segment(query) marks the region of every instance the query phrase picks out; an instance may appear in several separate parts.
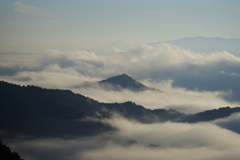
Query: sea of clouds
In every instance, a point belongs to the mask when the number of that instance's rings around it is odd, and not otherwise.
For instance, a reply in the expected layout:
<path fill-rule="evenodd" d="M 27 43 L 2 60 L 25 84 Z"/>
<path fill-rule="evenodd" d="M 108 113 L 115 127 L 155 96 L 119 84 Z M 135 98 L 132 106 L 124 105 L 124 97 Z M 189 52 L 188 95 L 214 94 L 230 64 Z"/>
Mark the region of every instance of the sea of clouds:
<path fill-rule="evenodd" d="M 168 44 L 161 44 L 155 47 L 146 45 L 125 50 L 114 49 L 111 54 L 98 54 L 90 51 L 82 50 L 69 51 L 53 50 L 48 50 L 42 53 L 1 53 L 0 62 L 0 79 L 9 82 L 22 85 L 34 85 L 46 88 L 69 89 L 76 93 L 79 93 L 92 98 L 101 102 L 119 102 L 132 101 L 145 107 L 151 109 L 162 108 L 168 109 L 172 108 L 185 113 L 194 113 L 210 109 L 229 106 L 234 107 L 239 106 L 238 93 L 240 70 L 240 58 L 233 55 L 225 51 L 206 54 L 202 53 L 196 53 L 180 47 Z M 17 151 L 25 160 L 50 160 L 54 159 L 63 160 L 114 160 L 131 159 L 133 160 L 150 159 L 187 160 L 185 159 L 200 160 L 204 159 L 219 160 L 235 160 L 239 159 L 240 137 L 238 128 L 240 120 L 238 113 L 227 118 L 209 122 L 191 124 L 185 123 L 174 123 L 170 122 L 149 124 L 144 124 L 117 116 L 111 119 L 103 119 L 101 122 L 117 128 L 117 130 L 90 137 L 82 137 L 65 139 L 60 137 L 51 138 L 37 137 L 17 137 L 13 139 L 4 139 L 4 142 L 10 146 L 13 151 Z M 87 81 L 92 82 L 99 81 L 123 73 L 127 74 L 148 87 L 153 87 L 161 91 L 153 91 L 149 90 L 141 92 L 135 92 L 125 89 L 118 91 L 105 90 L 97 85 L 87 88 L 76 87 Z"/>
<path fill-rule="evenodd" d="M 112 54 L 98 54 L 90 51 L 82 50 L 67 51 L 55 50 L 48 50 L 42 53 L 20 53 L 4 54 L 0 59 L 0 79 L 6 81 L 23 85 L 35 85 L 46 88 L 70 89 L 75 92 L 82 94 L 102 102 L 119 102 L 132 101 L 145 107 L 150 109 L 163 108 L 167 109 L 172 108 L 187 113 L 193 113 L 205 110 L 210 109 L 228 106 L 235 107 L 239 105 L 238 97 L 240 94 L 238 90 L 240 77 L 240 58 L 233 55 L 225 51 L 205 54 L 206 53 L 196 53 L 190 50 L 169 44 L 161 44 L 157 46 L 151 46 L 145 45 L 124 50 L 113 49 Z M 82 88 L 76 87 L 85 82 L 94 82 L 125 73 L 147 86 L 161 90 L 163 92 L 147 91 L 135 93 L 129 90 L 122 90 L 121 92 L 107 91 L 96 85 L 91 88 Z"/>

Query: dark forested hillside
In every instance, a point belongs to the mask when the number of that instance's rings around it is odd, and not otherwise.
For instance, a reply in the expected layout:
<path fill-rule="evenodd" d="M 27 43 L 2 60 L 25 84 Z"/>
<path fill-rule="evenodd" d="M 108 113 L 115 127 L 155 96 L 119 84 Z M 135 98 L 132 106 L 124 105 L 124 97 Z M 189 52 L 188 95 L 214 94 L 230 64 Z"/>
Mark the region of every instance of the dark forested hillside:
<path fill-rule="evenodd" d="M 210 110 L 208 110 L 194 114 L 195 115 L 189 115 L 186 119 L 185 118 L 186 122 L 192 122 L 190 123 L 205 121 L 210 121 L 221 118 L 227 117 L 234 113 L 239 112 L 240 112 L 240 107 L 231 108 L 229 107 L 224 107 L 222 108 Z"/>
<path fill-rule="evenodd" d="M 182 122 L 191 122 L 208 121 L 229 116 L 233 113 L 240 112 L 240 108 L 223 108 L 216 110 L 207 111 L 191 115 L 187 115 L 174 110 L 157 109 L 153 110 L 147 109 L 132 102 L 118 103 L 100 103 L 92 99 L 79 94 L 76 94 L 68 90 L 46 89 L 34 86 L 21 86 L 1 81 L 0 84 L 0 96 L 1 103 L 0 110 L 1 108 L 0 117 L 0 130 L 4 132 L 4 136 L 28 135 L 29 136 L 74 136 L 89 136 L 108 131 L 113 131 L 115 128 L 97 121 L 86 120 L 87 117 L 98 118 L 96 119 L 111 118 L 114 112 L 126 118 L 136 120 L 143 123 L 150 123 L 167 121 Z"/>
<path fill-rule="evenodd" d="M 156 115 L 153 111 L 131 102 L 107 104 L 98 102 L 94 100 L 79 94 L 76 94 L 68 90 L 45 89 L 34 86 L 21 86 L 1 81 L 0 84 L 1 109 L 0 116 L 0 124 L 1 130 L 3 130 L 9 135 L 38 135 L 42 136 L 71 135 L 93 135 L 114 129 L 110 126 L 107 126 L 99 122 L 94 121 L 86 121 L 85 117 L 102 118 L 108 118 L 112 116 L 112 113 L 117 113 L 127 118 L 135 119 L 142 122 L 152 122 L 162 120 L 174 120 L 180 116 L 185 115 L 176 111 L 174 112 L 166 110 L 160 110 Z M 165 118 L 162 119 L 161 114 Z"/>

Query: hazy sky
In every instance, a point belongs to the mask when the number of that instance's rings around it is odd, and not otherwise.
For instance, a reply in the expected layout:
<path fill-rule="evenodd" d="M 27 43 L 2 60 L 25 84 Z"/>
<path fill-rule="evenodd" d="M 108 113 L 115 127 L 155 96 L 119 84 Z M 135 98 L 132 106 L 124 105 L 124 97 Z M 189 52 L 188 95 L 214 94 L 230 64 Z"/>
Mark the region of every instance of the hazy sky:
<path fill-rule="evenodd" d="M 83 0 L 72 0 L 68 1 L 56 0 L 48 1 L 44 0 L 40 1 L 27 0 L 23 1 L 1 0 L 0 11 L 0 79 L 6 81 L 18 84 L 26 85 L 30 84 L 48 88 L 71 89 L 78 93 L 83 94 L 102 102 L 116 102 L 133 101 L 147 108 L 171 108 L 186 112 L 194 112 L 228 106 L 234 107 L 239 105 L 240 58 L 227 50 L 216 47 L 214 52 L 207 53 L 194 51 L 169 44 L 163 44 L 156 46 L 144 45 L 150 42 L 166 41 L 186 37 L 202 36 L 209 37 L 240 38 L 240 1 L 230 0 L 226 1 L 222 0 L 150 0 L 146 1 L 140 0 Z M 161 95 L 154 93 L 142 93 L 138 94 L 126 91 L 125 94 L 108 92 L 104 93 L 100 90 L 76 90 L 75 86 L 79 85 L 85 81 L 97 81 L 124 73 L 148 86 L 154 87 L 163 91 Z M 239 41 L 232 40 L 228 42 L 221 39 L 211 39 L 207 41 L 203 38 L 206 44 L 211 41 L 213 46 L 220 46 L 226 42 L 230 47 L 239 45 Z M 206 49 L 206 45 L 200 45 L 198 45 Z M 152 97 L 145 99 L 141 97 Z"/>
<path fill-rule="evenodd" d="M 28 51 L 49 49 L 86 49 L 98 52 L 108 52 L 106 48 L 115 46 L 123 49 L 133 45 L 144 44 L 149 42 L 170 40 L 185 37 L 201 36 L 210 37 L 240 38 L 240 9 L 240 1 L 236 0 L 154 0 L 96 0 L 71 0 L 67 1 L 59 0 L 53 0 L 49 1 L 45 0 L 40 1 L 32 0 L 17 1 L 9 0 L 1 0 L 0 11 L 0 51 L 4 52 L 9 51 Z"/>

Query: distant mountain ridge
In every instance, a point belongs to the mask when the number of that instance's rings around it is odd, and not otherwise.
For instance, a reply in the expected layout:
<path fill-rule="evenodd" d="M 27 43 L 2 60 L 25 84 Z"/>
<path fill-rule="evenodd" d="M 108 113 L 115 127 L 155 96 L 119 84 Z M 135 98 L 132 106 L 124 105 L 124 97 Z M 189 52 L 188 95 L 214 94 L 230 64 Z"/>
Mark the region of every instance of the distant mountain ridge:
<path fill-rule="evenodd" d="M 139 82 L 135 80 L 131 77 L 126 74 L 122 74 L 120 75 L 114 76 L 107 79 L 96 82 L 91 83 L 87 82 L 85 82 L 81 85 L 77 87 L 87 87 L 98 86 L 102 88 L 102 89 L 109 90 L 120 91 L 123 89 L 127 89 L 135 92 L 149 90 L 156 91 L 160 91 L 160 90 L 153 88 L 148 87 Z"/>
<path fill-rule="evenodd" d="M 195 52 L 201 52 L 205 53 L 218 52 L 226 51 L 234 55 L 239 57 L 240 55 L 240 39 L 238 38 L 226 38 L 218 37 L 208 38 L 200 36 L 196 36 L 198 37 L 187 37 L 169 41 L 156 42 L 148 43 L 147 45 L 155 46 L 158 45 L 162 43 L 167 43 L 180 46 L 184 48 L 189 49 Z"/>
<path fill-rule="evenodd" d="M 112 126 L 96 121 L 86 120 L 88 117 L 97 119 L 112 118 L 114 112 L 115 113 L 125 118 L 135 120 L 144 123 L 152 123 L 169 121 L 176 122 L 195 123 L 197 122 L 210 121 L 221 118 L 227 117 L 234 113 L 240 112 L 240 107 L 232 108 L 228 107 L 212 110 L 202 112 L 190 115 L 183 114 L 175 110 L 157 109 L 153 110 L 147 109 L 140 105 L 135 104 L 134 102 L 114 103 L 100 103 L 92 99 L 79 94 L 76 94 L 68 90 L 46 89 L 34 86 L 21 86 L 1 81 L 0 84 L 0 98 L 1 102 L 0 109 L 0 131 L 3 132 L 3 136 L 41 136 L 48 137 L 63 136 L 67 135 L 68 137 L 75 136 L 90 136 L 117 129 Z"/>

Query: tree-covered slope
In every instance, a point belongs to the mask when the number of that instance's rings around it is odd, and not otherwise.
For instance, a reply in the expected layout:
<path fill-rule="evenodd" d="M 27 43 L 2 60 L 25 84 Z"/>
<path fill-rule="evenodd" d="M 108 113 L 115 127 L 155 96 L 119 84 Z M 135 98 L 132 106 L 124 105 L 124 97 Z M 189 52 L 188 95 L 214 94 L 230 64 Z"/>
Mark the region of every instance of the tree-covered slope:
<path fill-rule="evenodd" d="M 116 129 L 109 125 L 104 124 L 99 121 L 95 121 L 89 120 L 89 117 L 97 119 L 110 118 L 114 115 L 117 114 L 125 118 L 137 120 L 142 123 L 151 123 L 168 121 L 192 123 L 206 121 L 211 121 L 219 118 L 223 118 L 229 116 L 233 113 L 240 112 L 240 108 L 231 108 L 229 107 L 206 111 L 190 115 L 187 115 L 174 110 L 157 109 L 153 110 L 147 109 L 140 105 L 135 104 L 134 102 L 116 103 L 100 103 L 92 99 L 79 94 L 76 94 L 68 90 L 46 89 L 34 86 L 22 86 L 0 81 L 0 98 L 1 102 L 0 109 L 1 109 L 0 116 L 0 131 L 4 133 L 3 136 L 18 136 L 20 135 L 29 136 L 89 136 L 99 134 L 108 131 L 113 131 Z"/>

